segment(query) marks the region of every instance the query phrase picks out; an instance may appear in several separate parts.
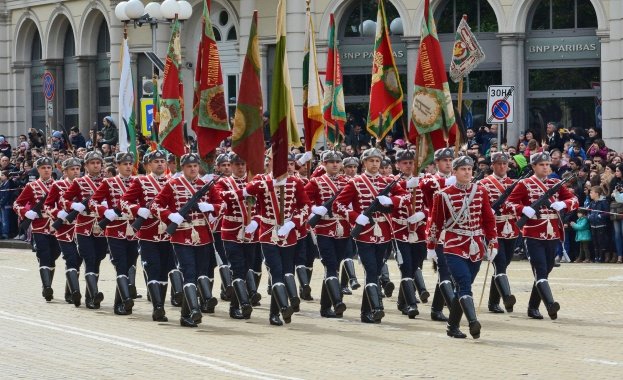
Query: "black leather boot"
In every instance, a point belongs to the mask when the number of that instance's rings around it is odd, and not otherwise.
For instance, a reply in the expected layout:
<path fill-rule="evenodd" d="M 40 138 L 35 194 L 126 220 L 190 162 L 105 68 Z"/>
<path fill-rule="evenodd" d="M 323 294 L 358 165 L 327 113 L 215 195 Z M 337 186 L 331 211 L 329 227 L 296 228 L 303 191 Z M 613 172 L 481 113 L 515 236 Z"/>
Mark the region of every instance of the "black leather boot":
<path fill-rule="evenodd" d="M 447 322 L 448 318 L 443 314 L 444 299 L 441 293 L 441 290 L 437 282 L 435 289 L 431 306 L 431 319 L 434 321 Z"/>
<path fill-rule="evenodd" d="M 495 281 L 496 276 L 494 274 L 491 278 L 490 289 L 488 303 L 488 310 L 493 313 L 504 313 L 504 310 L 499 306 L 500 299 L 500 295 L 496 286 Z"/>
<path fill-rule="evenodd" d="M 361 322 L 366 323 L 378 323 L 374 318 L 368 297 L 366 292 L 364 289 L 364 293 L 362 298 L 361 309 L 361 314 L 360 316 Z"/>
<path fill-rule="evenodd" d="M 341 318 L 343 314 L 346 309 L 346 305 L 343 303 L 340 288 L 339 282 L 337 277 L 328 277 L 324 282 L 331 303 L 333 307 L 335 316 Z"/>
<path fill-rule="evenodd" d="M 51 268 L 47 267 L 40 267 L 39 270 L 42 283 L 42 295 L 48 303 L 53 299 L 53 290 L 51 286 L 52 284 L 53 273 Z"/>
<path fill-rule="evenodd" d="M 538 308 L 541 301 L 541 298 L 538 291 L 536 287 L 536 283 L 533 283 L 533 285 L 528 305 L 527 315 L 533 319 L 544 319 Z"/>
<path fill-rule="evenodd" d="M 235 295 L 232 299 L 236 298 L 238 308 L 237 308 L 240 312 L 243 319 L 249 319 L 253 310 L 251 303 L 250 304 L 249 297 L 247 291 L 247 287 L 243 279 L 235 279 L 233 282 L 233 287 Z M 234 319 L 239 319 L 238 317 Z M 230 311 L 231 314 L 231 308 Z"/>
<path fill-rule="evenodd" d="M 92 309 L 99 309 L 102 302 L 104 298 L 104 294 L 98 291 L 98 275 L 94 273 L 85 273 L 85 279 L 87 286 L 87 290 L 89 298 L 89 302 L 86 303 L 87 308 Z"/>
<path fill-rule="evenodd" d="M 229 265 L 221 265 L 219 268 L 219 272 L 221 280 L 222 288 L 224 290 L 225 300 L 230 301 L 234 295 L 234 289 L 232 284 L 233 282 L 231 269 Z"/>
<path fill-rule="evenodd" d="M 191 310 L 188 302 L 185 295 L 183 296 L 181 308 L 180 325 L 184 327 L 197 327 L 197 323 L 195 322 L 191 316 Z M 197 300 L 196 294 L 194 298 L 194 300 Z"/>
<path fill-rule="evenodd" d="M 152 302 L 150 293 L 148 283 L 149 283 L 146 271 L 143 270 L 143 274 L 144 280 L 146 284 L 147 290 L 147 298 L 148 302 Z"/>
<path fill-rule="evenodd" d="M 504 304 L 504 306 L 507 312 L 513 312 L 513 308 L 516 302 L 516 297 L 511 294 L 510 285 L 508 277 L 504 272 L 495 276 L 495 284 Z"/>
<path fill-rule="evenodd" d="M 440 282 L 439 287 L 444 300 L 449 309 L 453 303 L 453 299 L 455 298 L 455 295 L 453 287 L 452 282 L 448 280 L 445 280 Z"/>
<path fill-rule="evenodd" d="M 201 306 L 200 308 L 201 312 L 212 314 L 215 310 L 215 306 L 218 304 L 218 300 L 213 296 L 212 292 L 212 288 L 213 282 L 206 276 L 200 276 L 197 280 L 197 288 L 198 288 L 201 301 Z M 186 294 L 186 289 L 184 289 L 184 294 Z M 186 284 L 184 288 L 186 288 L 188 284 Z M 189 306 L 193 304 L 189 302 Z"/>
<path fill-rule="evenodd" d="M 336 314 L 332 309 L 332 305 L 331 300 L 328 293 L 327 286 L 324 280 L 321 287 L 320 308 L 320 313 L 321 317 L 326 318 L 337 318 Z"/>
<path fill-rule="evenodd" d="M 392 297 L 395 286 L 393 282 L 391 281 L 387 264 L 385 262 L 381 268 L 381 274 L 379 280 L 381 287 L 382 285 L 384 295 L 389 298 L 390 297 Z"/>
<path fill-rule="evenodd" d="M 278 326 L 282 326 L 283 322 L 280 318 L 280 309 L 276 299 L 271 290 L 270 311 L 269 317 L 269 321 L 270 325 Z"/>
<path fill-rule="evenodd" d="M 308 301 L 313 301 L 313 297 L 311 295 L 311 288 L 309 284 L 309 279 L 308 272 L 307 268 L 303 265 L 298 265 L 295 269 L 296 274 L 299 281 L 299 295 L 301 299 Z"/>
<path fill-rule="evenodd" d="M 543 302 L 546 307 L 549 317 L 553 320 L 557 319 L 557 313 L 560 309 L 559 303 L 554 301 L 553 295 L 547 279 L 541 279 L 536 282 L 536 286 L 539 294 Z"/>
<path fill-rule="evenodd" d="M 460 305 L 458 298 L 454 297 L 453 302 L 450 308 L 450 312 L 448 320 L 447 329 L 447 335 L 454 338 L 463 339 L 467 337 L 460 329 L 460 321 L 463 314 L 463 311 Z"/>
<path fill-rule="evenodd" d="M 349 287 L 349 280 L 346 272 L 346 268 L 345 264 L 346 262 L 345 260 L 342 266 L 340 274 L 340 281 L 341 293 L 344 295 L 352 295 L 352 292 Z"/>
<path fill-rule="evenodd" d="M 69 304 L 73 304 L 72 296 L 70 291 L 68 282 L 66 280 L 65 287 L 65 292 L 64 296 L 65 302 Z"/>
<path fill-rule="evenodd" d="M 171 285 L 171 289 L 170 302 L 172 306 L 177 307 L 181 307 L 184 295 L 183 292 L 183 275 L 178 269 L 174 269 L 169 272 L 169 277 Z"/>
<path fill-rule="evenodd" d="M 292 309 L 295 313 L 300 311 L 300 299 L 297 293 L 297 289 L 294 276 L 292 273 L 286 273 L 284 276 L 284 281 L 287 292 Z M 273 289 L 274 291 L 274 286 Z"/>
<path fill-rule="evenodd" d="M 257 288 L 256 277 L 254 271 L 250 269 L 247 271 L 246 278 L 246 284 L 249 297 L 252 306 L 260 306 L 261 294 L 258 293 Z"/>
<path fill-rule="evenodd" d="M 381 299 L 380 291 L 377 284 L 371 283 L 365 285 L 365 297 L 366 297 L 370 307 L 370 312 L 373 318 L 376 323 L 380 323 L 382 319 L 385 315 Z"/>
<path fill-rule="evenodd" d="M 420 268 L 417 268 L 414 275 L 414 282 L 422 303 L 427 303 L 430 296 L 430 293 L 427 291 L 426 286 L 424 280 L 423 274 Z"/>
<path fill-rule="evenodd" d="M 358 281 L 355 270 L 355 266 L 353 260 L 348 258 L 343 260 L 343 268 L 345 272 L 348 279 L 349 284 L 352 290 L 356 290 L 360 288 L 361 286 L 359 282 Z"/>
<path fill-rule="evenodd" d="M 285 284 L 281 283 L 275 283 L 272 287 L 272 295 L 275 301 L 279 311 L 282 315 L 285 323 L 287 324 L 291 322 L 291 318 L 294 311 L 292 307 L 288 303 L 288 295 Z M 294 281 L 294 277 L 290 274 L 292 281 Z M 294 292 L 296 292 L 296 287 L 294 287 Z"/>
<path fill-rule="evenodd" d="M 466 295 L 460 298 L 459 301 L 464 314 L 469 324 L 469 328 L 470 334 L 474 339 L 478 339 L 480 337 L 481 325 L 477 319 L 476 312 L 472 296 Z"/>
<path fill-rule="evenodd" d="M 136 281 L 136 273 L 137 269 L 135 265 L 132 265 L 128 270 L 128 282 L 129 286 L 130 296 L 133 299 L 142 298 L 142 295 L 141 295 L 137 293 L 136 284 L 135 279 Z"/>
<path fill-rule="evenodd" d="M 419 313 L 416 302 L 416 296 L 415 294 L 416 290 L 414 282 L 411 278 L 404 278 L 401 280 L 399 292 L 403 294 L 402 295 L 404 301 L 404 305 L 401 310 L 403 315 L 407 315 L 410 319 L 414 319 Z"/>
<path fill-rule="evenodd" d="M 165 312 L 163 300 L 163 295 L 167 293 L 163 293 L 164 287 L 163 285 L 156 281 L 152 281 L 148 283 L 148 294 L 149 292 L 153 308 L 152 313 L 152 321 L 165 322 L 169 319 L 165 316 Z"/>
<path fill-rule="evenodd" d="M 81 299 L 82 297 L 80 293 L 78 274 L 77 269 L 70 269 L 66 271 L 67 286 L 70 294 L 71 300 L 75 307 L 79 307 L 81 304 Z"/>
<path fill-rule="evenodd" d="M 117 292 L 119 296 L 120 303 L 122 304 L 125 314 L 121 313 L 122 309 L 117 307 L 119 303 L 115 302 L 115 314 L 124 315 L 128 315 L 132 314 L 132 309 L 134 305 L 134 302 L 131 296 L 129 288 L 129 280 L 127 276 L 123 275 L 119 275 L 116 280 L 117 284 Z"/>
<path fill-rule="evenodd" d="M 189 311 L 189 316 L 196 324 L 200 324 L 202 321 L 202 315 L 199 304 L 198 299 L 198 292 L 196 284 L 189 283 L 184 285 L 184 298 L 187 303 Z"/>

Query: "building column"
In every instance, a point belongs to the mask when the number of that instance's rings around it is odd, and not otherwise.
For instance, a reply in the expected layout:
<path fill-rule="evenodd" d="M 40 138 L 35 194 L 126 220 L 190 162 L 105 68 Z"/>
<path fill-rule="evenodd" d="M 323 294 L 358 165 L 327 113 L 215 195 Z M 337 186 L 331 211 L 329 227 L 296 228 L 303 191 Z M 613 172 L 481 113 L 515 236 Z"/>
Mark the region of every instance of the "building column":
<path fill-rule="evenodd" d="M 262 75 L 260 77 L 260 82 L 262 90 L 262 94 L 263 106 L 264 111 L 267 111 L 269 106 L 268 102 L 268 98 L 269 86 L 273 84 L 268 83 L 268 44 L 260 44 L 259 48 L 260 54 L 260 58 L 262 70 L 261 71 Z"/>
<path fill-rule="evenodd" d="M 287 54 L 292 92 L 296 113 L 297 122 L 299 127 L 299 132 L 301 136 L 303 120 L 302 111 L 303 100 L 302 71 L 305 42 L 305 32 L 307 23 L 306 14 L 306 5 L 304 1 L 291 1 L 287 3 L 286 17 L 287 39 Z"/>
<path fill-rule="evenodd" d="M 111 22 L 109 30 L 111 44 L 110 49 L 110 84 L 111 110 L 110 114 L 113 115 L 118 114 L 118 104 L 119 92 L 120 72 L 121 46 L 123 39 L 123 24 L 114 17 L 111 17 Z M 100 123 L 99 119 L 97 123 Z M 113 119 L 117 119 L 113 117 Z"/>
<path fill-rule="evenodd" d="M 502 84 L 507 85 L 514 86 L 515 90 L 514 95 L 514 123 L 508 124 L 507 137 L 507 142 L 511 145 L 516 145 L 520 132 L 527 128 L 527 116 L 528 112 L 527 91 L 527 82 L 525 76 L 525 70 L 524 47 L 525 35 L 522 33 L 500 33 L 497 35 L 500 40 L 502 64 Z"/>
<path fill-rule="evenodd" d="M 52 129 L 57 130 L 60 128 L 59 123 L 64 125 L 64 85 L 63 81 L 64 63 L 62 59 L 48 59 L 43 61 L 45 70 L 50 72 L 54 76 L 55 82 L 55 96 L 51 103 L 52 105 L 52 116 L 49 115 L 49 109 L 46 109 L 46 121 L 49 121 L 49 125 Z"/>
<path fill-rule="evenodd" d="M 13 136 L 17 135 L 17 125 L 23 126 L 23 131 L 28 131 L 32 127 L 32 114 L 31 79 L 31 62 L 15 62 L 12 64 L 14 84 L 14 97 L 12 100 L 13 106 L 12 123 L 8 123 L 9 126 L 8 135 Z M 7 123 L 10 120 L 7 114 Z"/>
<path fill-rule="evenodd" d="M 600 39 L 601 53 L 601 87 L 602 119 L 602 136 L 606 144 L 606 146 L 619 152 L 623 149 L 623 140 L 620 127 L 623 116 L 623 97 L 620 92 L 623 82 L 620 74 L 621 57 L 614 52 L 621 52 L 620 48 L 623 44 L 621 37 L 611 37 L 609 32 L 598 31 L 598 35 Z M 611 20 L 611 29 L 619 28 L 623 23 L 619 20 Z"/>
<path fill-rule="evenodd" d="M 413 89 L 415 78 L 415 72 L 417 64 L 419 50 L 420 38 L 419 36 L 405 36 L 402 40 L 406 43 L 407 65 L 407 88 L 403 89 L 403 93 L 407 94 L 406 95 L 407 101 L 407 109 L 403 111 L 408 115 L 408 121 L 412 120 L 411 119 L 411 106 L 413 103 Z"/>
<path fill-rule="evenodd" d="M 240 8 L 239 29 L 238 33 L 240 66 L 240 71 L 242 71 L 243 66 L 248 44 L 249 33 L 251 25 L 253 13 L 257 8 L 256 0 L 246 0 L 240 2 Z"/>
<path fill-rule="evenodd" d="M 92 82 L 95 80 L 95 76 L 91 75 L 91 68 L 92 64 L 95 60 L 95 56 L 77 56 L 76 60 L 78 68 L 78 83 L 79 105 L 79 113 L 78 126 L 83 136 L 88 136 L 91 120 L 92 122 L 92 111 L 96 106 L 95 102 L 92 102 L 92 95 L 93 89 Z M 71 126 L 65 126 L 68 128 Z"/>

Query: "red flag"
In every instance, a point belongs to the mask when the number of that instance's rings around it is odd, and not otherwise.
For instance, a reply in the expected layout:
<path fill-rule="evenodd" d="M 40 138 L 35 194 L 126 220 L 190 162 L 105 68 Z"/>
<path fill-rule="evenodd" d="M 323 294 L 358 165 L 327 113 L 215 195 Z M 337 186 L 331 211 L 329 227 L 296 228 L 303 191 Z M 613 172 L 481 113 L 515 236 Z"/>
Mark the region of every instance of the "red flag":
<path fill-rule="evenodd" d="M 336 42 L 337 39 L 335 29 L 334 15 L 331 13 L 330 18 L 327 61 L 326 65 L 325 88 L 323 107 L 323 116 L 327 126 L 327 139 L 335 145 L 343 140 L 345 132 L 344 128 L 346 117 L 341 66 L 338 48 Z"/>

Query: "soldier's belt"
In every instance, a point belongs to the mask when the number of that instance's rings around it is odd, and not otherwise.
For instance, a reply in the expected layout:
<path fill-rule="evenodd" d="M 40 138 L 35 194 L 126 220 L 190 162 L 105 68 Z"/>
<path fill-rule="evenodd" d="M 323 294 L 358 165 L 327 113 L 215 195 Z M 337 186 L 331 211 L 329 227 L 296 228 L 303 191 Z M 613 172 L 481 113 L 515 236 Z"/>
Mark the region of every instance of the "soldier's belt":
<path fill-rule="evenodd" d="M 398 219 L 396 218 L 392 219 L 394 223 L 395 223 L 402 226 L 408 226 L 409 224 L 407 220 L 408 219 Z M 379 220 L 377 219 L 376 219 L 374 220 Z"/>
<path fill-rule="evenodd" d="M 277 225 L 277 221 L 276 219 L 268 218 L 261 216 L 260 219 L 262 223 L 270 225 L 275 226 Z"/>
<path fill-rule="evenodd" d="M 558 215 L 556 214 L 542 214 L 536 219 L 540 220 L 557 219 L 558 219 Z"/>
<path fill-rule="evenodd" d="M 454 233 L 458 235 L 472 237 L 479 236 L 483 236 L 484 234 L 482 230 L 482 229 L 473 230 L 469 230 L 453 228 L 451 229 L 446 229 L 445 231 Z"/>
<path fill-rule="evenodd" d="M 223 215 L 223 219 L 231 222 L 242 223 L 244 222 L 242 217 L 229 216 L 225 215 L 224 217 Z"/>
<path fill-rule="evenodd" d="M 198 226 L 203 226 L 207 225 L 207 222 L 204 220 L 194 220 L 190 222 L 185 221 L 181 223 L 178 227 L 178 229 L 186 229 Z"/>
<path fill-rule="evenodd" d="M 508 220 L 516 220 L 516 217 L 513 215 L 496 215 L 495 218 L 496 222 L 502 222 Z"/>

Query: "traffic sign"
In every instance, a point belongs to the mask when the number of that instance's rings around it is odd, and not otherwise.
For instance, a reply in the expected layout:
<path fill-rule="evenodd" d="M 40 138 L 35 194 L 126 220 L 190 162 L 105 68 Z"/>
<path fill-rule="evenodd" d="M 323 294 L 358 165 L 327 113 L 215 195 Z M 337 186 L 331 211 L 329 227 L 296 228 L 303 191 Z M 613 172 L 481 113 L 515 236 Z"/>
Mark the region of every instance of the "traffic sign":
<path fill-rule="evenodd" d="M 46 99 L 46 100 L 51 101 L 54 99 L 55 93 L 55 81 L 54 77 L 51 72 L 47 71 L 46 71 L 43 76 L 43 85 L 44 95 Z"/>
<path fill-rule="evenodd" d="M 493 124 L 504 122 L 505 120 L 509 123 L 513 123 L 514 107 L 514 86 L 488 86 L 486 123 Z"/>

